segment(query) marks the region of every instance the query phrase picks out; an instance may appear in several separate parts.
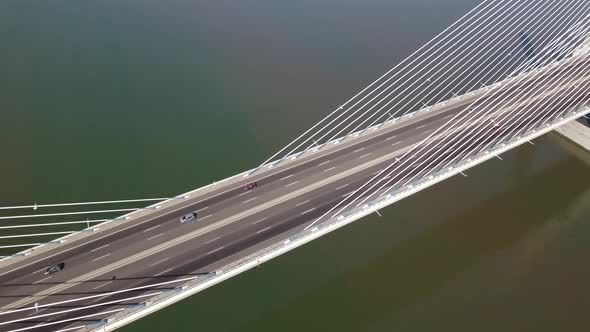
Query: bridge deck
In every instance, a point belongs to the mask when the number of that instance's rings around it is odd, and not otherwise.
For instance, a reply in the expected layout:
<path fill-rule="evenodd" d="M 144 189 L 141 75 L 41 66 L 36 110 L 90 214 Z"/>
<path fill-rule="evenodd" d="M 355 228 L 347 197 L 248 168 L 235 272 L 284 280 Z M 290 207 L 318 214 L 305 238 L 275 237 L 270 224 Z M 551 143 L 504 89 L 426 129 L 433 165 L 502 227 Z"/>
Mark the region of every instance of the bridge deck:
<path fill-rule="evenodd" d="M 334 144 L 306 157 L 263 170 L 252 177 L 237 177 L 207 191 L 200 192 L 190 198 L 120 223 L 114 223 L 81 241 L 71 241 L 58 248 L 46 250 L 0 268 L 0 310 L 30 306 L 36 302 L 41 304 L 69 300 L 102 292 L 147 285 L 216 270 L 230 262 L 236 261 L 270 244 L 284 239 L 298 231 L 398 157 L 467 106 L 486 91 L 482 90 L 464 98 L 459 98 L 431 108 L 431 112 L 425 112 L 355 138 L 351 138 L 340 144 Z M 57 315 L 51 320 L 66 319 L 121 308 L 121 302 Z M 582 73 L 573 79 L 564 98 L 570 99 L 585 95 L 588 78 Z M 151 289 L 127 294 L 120 294 L 88 299 L 66 305 L 88 305 L 146 294 L 155 291 Z M 26 317 L 34 317 L 64 310 L 64 306 L 42 309 L 38 314 L 31 310 L 3 316 L 2 321 Z M 42 273 L 47 265 L 66 261 L 66 270 L 48 277 Z M 197 221 L 180 224 L 178 218 L 186 212 L 198 211 Z M 243 192 L 244 183 L 256 180 L 260 186 L 252 191 Z M 509 81 L 503 84 L 504 89 L 519 89 Z M 10 325 L 11 329 L 29 326 L 30 322 Z M 71 326 L 69 322 L 51 327 L 55 329 Z M 143 301 L 134 299 L 122 302 L 128 305 Z M 510 108 L 530 106 L 528 101 Z M 157 289 L 180 285 L 175 283 Z M 551 70 L 543 75 L 556 75 Z M 92 319 L 109 316 L 105 314 Z"/>
<path fill-rule="evenodd" d="M 587 150 L 590 151 L 590 128 L 576 121 L 572 121 L 556 129 L 556 132 Z"/>

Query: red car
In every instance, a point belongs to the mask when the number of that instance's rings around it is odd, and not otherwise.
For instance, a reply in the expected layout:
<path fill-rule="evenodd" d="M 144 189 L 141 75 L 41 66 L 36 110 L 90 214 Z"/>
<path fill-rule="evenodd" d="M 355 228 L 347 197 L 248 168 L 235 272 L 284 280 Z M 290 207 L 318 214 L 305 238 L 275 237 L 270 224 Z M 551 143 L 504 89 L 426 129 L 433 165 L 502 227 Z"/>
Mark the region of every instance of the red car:
<path fill-rule="evenodd" d="M 247 191 L 251 190 L 257 187 L 257 183 L 255 182 L 250 183 L 246 184 L 245 189 L 244 187 L 245 191 Z"/>

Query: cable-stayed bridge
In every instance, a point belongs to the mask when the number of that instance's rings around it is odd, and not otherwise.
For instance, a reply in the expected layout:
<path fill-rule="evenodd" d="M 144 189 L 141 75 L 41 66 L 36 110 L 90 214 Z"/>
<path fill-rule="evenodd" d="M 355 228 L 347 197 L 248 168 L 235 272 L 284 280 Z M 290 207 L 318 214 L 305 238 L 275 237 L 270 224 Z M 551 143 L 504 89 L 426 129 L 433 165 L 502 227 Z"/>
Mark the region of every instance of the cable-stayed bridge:
<path fill-rule="evenodd" d="M 527 142 L 589 112 L 588 42 L 590 3 L 583 1 L 536 0 L 532 1 L 491 0 L 483 2 L 401 63 L 317 123 L 256 168 L 204 188 L 161 201 L 146 208 L 135 208 L 127 215 L 88 227 L 90 231 L 73 233 L 55 243 L 42 245 L 3 259 L 0 264 L 0 331 L 43 331 L 97 329 L 111 330 L 251 268 L 432 185 Z M 66 262 L 65 270 L 49 275 L 44 275 L 47 265 Z M 180 224 L 179 216 L 197 211 L 196 220 Z M 259 187 L 246 191 L 243 187 L 255 181 Z"/>

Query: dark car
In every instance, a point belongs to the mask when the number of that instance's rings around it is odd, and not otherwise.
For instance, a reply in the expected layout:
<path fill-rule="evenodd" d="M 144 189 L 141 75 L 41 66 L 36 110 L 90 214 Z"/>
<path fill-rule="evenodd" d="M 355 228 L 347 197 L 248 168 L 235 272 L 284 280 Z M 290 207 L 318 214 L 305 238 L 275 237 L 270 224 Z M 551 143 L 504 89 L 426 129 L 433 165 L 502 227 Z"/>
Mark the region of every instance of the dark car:
<path fill-rule="evenodd" d="M 61 271 L 65 268 L 65 263 L 62 262 L 62 263 L 57 264 L 49 267 L 47 268 L 45 274 L 52 274 Z"/>
<path fill-rule="evenodd" d="M 195 212 L 191 213 L 189 213 L 184 215 L 180 218 L 180 222 L 183 223 L 191 220 L 196 218 L 197 217 L 197 213 Z"/>
<path fill-rule="evenodd" d="M 245 191 L 251 190 L 257 187 L 257 183 L 255 182 L 250 183 L 246 184 L 245 189 L 244 187 Z"/>

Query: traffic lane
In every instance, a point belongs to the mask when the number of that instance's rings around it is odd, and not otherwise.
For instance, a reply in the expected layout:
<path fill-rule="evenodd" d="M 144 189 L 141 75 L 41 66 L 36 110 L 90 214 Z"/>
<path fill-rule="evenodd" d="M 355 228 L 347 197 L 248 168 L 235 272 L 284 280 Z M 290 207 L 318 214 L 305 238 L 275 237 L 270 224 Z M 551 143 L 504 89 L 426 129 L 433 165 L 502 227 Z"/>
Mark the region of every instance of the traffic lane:
<path fill-rule="evenodd" d="M 246 235 L 242 232 L 232 233 L 231 237 L 226 238 L 226 246 L 219 250 L 215 250 L 214 246 L 206 246 L 198 248 L 190 252 L 186 252 L 183 256 L 174 258 L 172 269 L 163 277 L 170 278 L 184 277 L 205 271 L 208 266 L 238 253 L 244 249 L 250 247 L 281 234 L 292 229 L 298 225 L 302 225 L 316 218 L 326 211 L 331 207 L 329 202 L 326 206 L 326 201 L 322 198 L 317 203 L 325 204 L 311 212 L 303 214 L 301 213 L 285 212 L 281 215 L 275 216 L 276 220 L 272 220 L 274 227 L 263 232 L 254 231 L 254 229 Z M 132 283 L 125 284 L 124 287 L 138 287 L 160 282 L 161 278 L 152 278 L 147 280 L 143 279 L 123 278 L 117 278 L 118 281 L 128 280 Z M 95 313 L 98 308 L 92 308 L 74 313 L 59 315 L 51 319 L 55 320 L 59 320 L 77 317 L 77 316 Z M 115 301 L 129 297 L 129 295 L 121 294 L 104 297 L 101 302 Z M 100 310 L 106 311 L 121 305 L 109 305 L 111 306 L 101 307 Z M 332 203 L 336 203 L 338 195 L 333 195 L 334 199 Z M 149 271 L 149 269 L 143 273 L 152 273 L 157 270 Z M 135 295 L 143 293 L 141 292 L 133 293 Z"/>
<path fill-rule="evenodd" d="M 179 225 L 177 218 L 174 218 L 163 222 L 159 219 L 157 225 L 149 228 L 146 230 L 152 230 L 156 227 L 161 230 L 164 229 L 170 230 L 169 226 L 163 228 L 158 226 L 165 225 L 167 223 L 171 226 L 175 226 Z M 122 240 L 122 242 L 125 242 L 126 248 L 128 243 L 141 240 L 151 239 L 151 237 L 147 237 L 148 233 L 144 236 L 143 234 L 136 233 L 137 239 L 131 239 L 127 238 Z M 113 251 L 117 247 L 114 243 L 109 245 L 106 245 L 105 250 Z M 96 258 L 93 256 L 89 257 L 83 256 L 78 258 L 81 260 L 87 260 L 92 261 Z M 408 136 L 416 138 L 416 134 L 412 133 L 408 133 Z M 109 255 L 110 257 L 104 259 L 119 259 L 112 255 Z M 20 281 L 24 283 L 29 282 L 35 282 L 31 280 L 28 281 L 24 280 Z M 438 125 L 435 123 L 427 125 L 431 127 Z M 342 159 L 346 160 L 350 156 L 342 156 Z M 316 171 L 312 169 L 308 171 L 312 173 Z M 89 251 L 89 253 L 93 253 L 94 249 Z M 162 233 L 154 235 L 155 236 L 162 235 Z M 340 162 L 337 159 L 335 163 Z M 172 234 L 170 235 L 174 236 L 177 234 Z M 388 143 L 382 143 L 383 145 Z M 265 187 L 265 191 L 266 189 L 269 187 Z M 99 249 L 103 247 L 99 247 Z M 101 256 L 97 258 L 101 258 Z"/>
<path fill-rule="evenodd" d="M 324 193 L 317 193 L 315 194 L 319 196 L 320 202 L 324 202 L 324 196 L 323 198 Z M 310 200 L 310 204 L 314 205 L 318 205 L 312 200 L 316 199 L 315 197 L 311 199 Z M 265 225 L 260 225 L 263 226 L 262 231 L 265 231 L 268 227 Z M 216 249 L 210 248 L 205 248 L 201 250 L 207 250 L 212 249 L 214 250 L 208 251 L 210 252 L 215 250 Z M 189 253 L 189 257 L 193 257 L 194 253 L 192 251 Z M 241 232 L 234 232 L 234 234 L 239 234 L 243 234 L 242 230 Z M 290 212 L 286 212 L 289 214 L 286 216 L 290 216 L 294 214 Z M 179 259 L 182 261 L 188 260 L 185 258 L 180 257 L 182 258 Z M 338 187 L 344 190 L 345 190 L 343 186 Z M 365 181 L 369 179 L 367 178 L 363 180 L 361 181 Z M 279 209 L 279 211 L 284 211 L 284 209 Z M 281 219 L 289 219 L 287 218 L 282 218 L 278 217 Z M 272 220 L 268 219 L 270 220 L 266 222 L 272 222 Z M 341 194 L 336 191 L 337 195 Z M 330 191 L 331 194 L 333 194 L 333 191 Z M 260 230 L 256 232 L 259 234 Z M 240 235 L 240 238 L 244 236 Z M 305 212 L 309 210 L 304 211 Z M 160 257 L 156 258 L 159 259 L 159 258 Z M 170 263 L 170 262 L 171 261 L 167 262 Z M 174 264 L 178 265 L 175 263 L 174 263 Z M 177 259 L 179 258 L 174 258 Z"/>
<path fill-rule="evenodd" d="M 51 261 L 64 261 L 85 251 L 125 238 L 128 234 L 149 229 L 157 224 L 159 220 L 153 220 L 146 222 L 142 222 L 149 217 L 141 217 L 133 221 L 134 223 L 121 230 L 118 228 L 109 229 L 106 234 L 101 234 L 101 238 L 80 245 L 76 242 L 71 244 L 67 244 L 43 254 L 45 256 L 52 256 Z M 305 162 L 299 165 L 294 166 L 261 179 L 259 181 L 272 181 L 289 175 L 307 167 L 321 164 L 326 159 L 332 158 L 331 154 L 314 159 L 311 164 Z M 410 130 L 421 125 L 422 122 L 426 122 L 433 118 L 435 120 L 439 118 L 447 117 L 444 110 L 425 119 L 421 119 L 408 127 L 395 128 L 365 141 L 361 144 L 370 144 L 377 142 L 385 136 L 403 132 L 405 130 Z M 223 193 L 213 193 L 214 196 L 209 198 L 199 196 L 192 198 L 203 205 L 201 208 L 209 205 L 218 203 L 229 198 L 238 195 L 242 192 L 244 187 L 240 186 Z M 20 268 L 13 273 L 0 276 L 0 283 L 15 279 L 20 275 L 27 275 L 39 269 L 39 266 L 47 263 L 41 263 L 38 265 L 30 265 Z M 356 145 L 341 149 L 335 153 L 339 154 L 344 154 L 356 148 Z M 189 212 L 196 207 L 191 203 L 191 205 L 182 210 L 178 213 Z M 163 209 L 160 214 L 167 212 Z M 34 257 L 38 261 L 42 258 Z M 249 180 L 243 180 L 245 184 Z M 76 246 L 73 250 L 70 248 Z"/>
<path fill-rule="evenodd" d="M 82 270 L 85 271 L 90 269 L 86 267 L 83 267 Z M 66 281 L 67 280 L 72 277 L 68 274 L 66 277 Z M 126 254 L 123 255 L 117 258 L 122 258 L 128 255 Z M 91 260 L 90 259 L 86 259 L 85 262 L 91 262 Z M 79 273 L 74 273 L 74 275 L 76 275 Z M 372 171 L 370 168 L 368 171 Z M 69 264 L 69 266 L 72 266 L 72 264 Z M 214 235 L 213 233 L 212 237 Z M 70 271 L 71 273 L 71 270 Z"/>
<path fill-rule="evenodd" d="M 318 194 L 320 198 L 322 197 L 323 193 L 316 193 L 317 196 Z M 329 188 L 326 188 L 326 190 L 332 193 L 334 191 L 329 190 Z M 278 211 L 283 211 L 283 209 L 279 209 Z M 209 250 L 206 248 L 204 249 L 202 250 Z M 340 186 L 338 187 L 342 188 L 344 187 Z M 191 256 L 193 255 L 191 252 Z M 155 258 L 159 259 L 158 257 Z M 106 280 L 105 278 L 103 281 Z M 289 213 L 291 212 L 286 212 Z M 237 233 L 240 234 L 242 233 Z M 116 272 L 119 273 L 121 272 Z M 134 270 L 136 270 L 135 268 Z M 120 282 L 119 280 L 118 282 Z M 62 300 L 61 298 L 60 300 Z M 266 229 L 266 226 L 265 227 Z"/>
<path fill-rule="evenodd" d="M 220 261 L 235 254 L 231 247 L 233 244 L 246 243 L 251 242 L 245 247 L 251 247 L 277 235 L 283 234 L 288 231 L 293 230 L 294 226 L 292 222 L 293 219 L 301 218 L 306 219 L 299 223 L 301 225 L 313 220 L 325 212 L 332 206 L 328 203 L 324 210 L 317 208 L 312 211 L 307 210 L 299 213 L 290 211 L 278 210 L 283 211 L 283 215 L 277 215 L 263 224 L 262 231 L 259 226 L 249 231 L 244 229 L 232 233 L 235 237 L 234 239 L 224 238 L 224 247 L 213 246 L 200 248 L 201 254 L 195 261 L 197 254 L 193 251 L 184 253 L 184 256 L 176 257 L 168 276 L 176 277 L 181 276 L 185 276 L 190 273 L 208 271 L 211 269 L 202 268 L 212 261 Z M 327 202 L 324 192 L 319 195 L 311 198 L 309 204 L 312 206 L 317 206 Z M 343 192 L 348 191 L 343 189 L 340 192 L 336 191 L 331 192 L 331 203 L 335 204 L 340 201 Z M 356 183 L 352 183 L 353 186 L 359 186 L 370 178 L 362 178 Z M 241 257 L 248 253 L 242 253 Z M 210 250 L 204 254 L 202 253 L 207 250 Z M 212 258 L 211 254 L 217 256 Z M 185 265 L 180 266 L 179 262 Z M 212 260 L 207 263 L 207 259 Z"/>
<path fill-rule="evenodd" d="M 213 197 L 212 200 L 223 200 L 227 198 L 228 197 L 234 196 L 238 191 L 239 193 L 240 188 L 235 188 L 234 190 L 226 191 L 226 192 Z M 582 62 L 578 61 L 574 63 L 574 66 L 579 66 L 583 65 L 586 61 Z M 274 174 L 274 176 L 281 176 L 282 171 Z M 444 112 L 440 112 L 436 115 L 440 116 L 445 113 Z M 118 236 L 124 238 L 125 234 L 116 233 L 121 235 Z M 550 74 L 554 73 L 551 70 L 544 74 Z M 317 160 L 317 164 L 322 162 L 321 158 Z M 61 260 L 68 258 L 66 257 L 60 257 Z M 305 165 L 303 164 L 299 166 L 297 167 L 301 167 Z M 296 168 L 291 171 L 297 171 L 297 169 Z M 29 272 L 31 272 L 30 269 L 24 273 Z M 373 138 L 373 140 L 378 139 L 378 136 L 377 138 Z M 144 227 L 148 227 L 151 225 L 147 225 Z M 563 70 L 563 69 L 560 70 L 556 72 L 559 72 Z M 0 279 L 0 284 L 2 281 L 2 279 Z M 419 121 L 416 125 L 420 123 Z M 352 148 L 351 146 L 349 149 Z"/>

